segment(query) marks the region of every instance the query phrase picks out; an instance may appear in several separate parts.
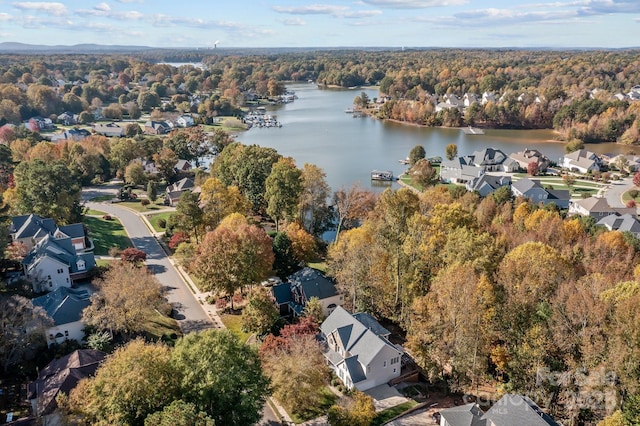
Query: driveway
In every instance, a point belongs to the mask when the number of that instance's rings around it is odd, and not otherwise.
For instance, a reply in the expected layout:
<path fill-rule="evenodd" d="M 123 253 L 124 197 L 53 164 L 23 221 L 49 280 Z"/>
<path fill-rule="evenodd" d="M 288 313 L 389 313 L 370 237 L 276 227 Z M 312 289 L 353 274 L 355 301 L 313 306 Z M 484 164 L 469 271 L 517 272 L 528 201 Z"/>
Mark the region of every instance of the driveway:
<path fill-rule="evenodd" d="M 135 247 L 147 253 L 147 265 L 163 287 L 168 301 L 174 306 L 176 312 L 174 316 L 184 334 L 210 328 L 215 325 L 168 257 L 160 245 L 142 220 L 136 213 L 117 205 L 106 202 L 99 203 L 91 202 L 85 202 L 86 206 L 92 209 L 106 212 L 120 220 Z M 107 187 L 105 192 L 100 188 L 88 188 L 85 193 L 92 198 L 114 191 Z"/>
<path fill-rule="evenodd" d="M 626 207 L 622 200 L 622 194 L 630 189 L 634 188 L 634 185 L 631 178 L 626 178 L 621 181 L 614 181 L 610 184 L 608 189 L 605 191 L 604 196 L 606 197 L 608 204 L 612 207 Z"/>

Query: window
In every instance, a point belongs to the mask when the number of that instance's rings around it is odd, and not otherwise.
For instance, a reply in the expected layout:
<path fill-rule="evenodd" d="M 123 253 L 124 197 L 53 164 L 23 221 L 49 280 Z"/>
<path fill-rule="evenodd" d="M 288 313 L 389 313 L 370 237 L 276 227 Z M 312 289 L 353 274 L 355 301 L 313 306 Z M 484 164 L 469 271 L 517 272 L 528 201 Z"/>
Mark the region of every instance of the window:
<path fill-rule="evenodd" d="M 69 331 L 67 330 L 65 330 L 65 337 L 68 337 L 69 335 Z"/>
<path fill-rule="evenodd" d="M 397 373 L 395 372 L 397 371 L 395 367 L 393 370 L 393 373 Z"/>
<path fill-rule="evenodd" d="M 383 366 L 385 369 L 387 365 L 387 361 L 385 359 L 383 362 Z"/>

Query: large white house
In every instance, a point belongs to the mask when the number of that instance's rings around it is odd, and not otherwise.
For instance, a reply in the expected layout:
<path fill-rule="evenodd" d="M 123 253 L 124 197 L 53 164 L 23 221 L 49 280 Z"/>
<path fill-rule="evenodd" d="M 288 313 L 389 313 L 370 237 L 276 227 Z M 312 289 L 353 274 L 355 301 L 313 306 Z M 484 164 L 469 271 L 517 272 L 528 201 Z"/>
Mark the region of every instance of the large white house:
<path fill-rule="evenodd" d="M 585 149 L 581 149 L 565 155 L 563 159 L 562 167 L 572 171 L 583 173 L 586 173 L 590 171 L 600 171 L 601 159 L 594 153 Z"/>
<path fill-rule="evenodd" d="M 401 374 L 401 360 L 403 353 L 402 347 L 393 345 L 387 338 L 390 333 L 377 322 L 373 317 L 363 313 L 351 314 L 339 305 L 320 326 L 325 358 L 330 366 L 349 389 L 356 389 L 364 391 L 387 383 Z"/>

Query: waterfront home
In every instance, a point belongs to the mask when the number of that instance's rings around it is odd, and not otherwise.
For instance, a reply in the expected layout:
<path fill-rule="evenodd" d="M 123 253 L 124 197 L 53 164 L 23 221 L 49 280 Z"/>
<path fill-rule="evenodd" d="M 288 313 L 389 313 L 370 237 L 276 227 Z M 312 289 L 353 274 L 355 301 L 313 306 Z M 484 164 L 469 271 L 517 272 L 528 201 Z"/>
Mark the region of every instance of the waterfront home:
<path fill-rule="evenodd" d="M 490 102 L 491 102 L 495 103 L 497 100 L 497 98 L 494 92 L 484 92 L 482 96 L 481 104 L 484 105 Z"/>
<path fill-rule="evenodd" d="M 582 173 L 586 173 L 600 170 L 601 160 L 595 153 L 584 149 L 581 149 L 568 154 L 563 157 L 562 167 L 571 171 Z"/>
<path fill-rule="evenodd" d="M 453 160 L 443 159 L 441 164 L 440 175 L 442 181 L 446 183 L 450 183 L 465 184 L 483 175 L 484 173 L 484 168 L 473 165 L 472 159 L 469 157 L 459 157 Z"/>
<path fill-rule="evenodd" d="M 530 163 L 534 163 L 537 164 L 538 170 L 542 172 L 546 171 L 550 164 L 550 160 L 543 154 L 539 151 L 535 149 L 531 149 L 525 148 L 525 150 L 518 152 L 510 154 L 509 156 L 512 160 L 516 161 L 521 169 L 527 170 Z"/>
<path fill-rule="evenodd" d="M 508 157 L 505 153 L 498 149 L 490 148 L 486 148 L 475 152 L 469 157 L 470 163 L 478 167 L 482 167 L 485 172 L 499 171 L 510 172 L 514 172 L 518 170 L 519 166 L 517 162 Z"/>
<path fill-rule="evenodd" d="M 560 209 L 565 209 L 569 208 L 570 194 L 569 190 L 559 190 L 545 189 L 540 183 L 540 181 L 527 178 L 522 178 L 511 185 L 512 194 L 516 197 L 523 197 L 531 199 L 535 205 L 541 203 L 545 205 L 553 203 Z"/>
<path fill-rule="evenodd" d="M 541 410 L 540 407 L 527 397 L 516 394 L 507 394 L 498 400 L 485 414 L 476 403 L 470 403 L 465 405 L 448 408 L 440 410 L 440 426 L 511 426 L 515 425 L 520 426 L 560 426 L 553 418 Z"/>
<path fill-rule="evenodd" d="M 590 216 L 597 220 L 601 219 L 612 214 L 616 214 L 623 215 L 628 214 L 636 217 L 636 207 L 611 207 L 606 199 L 601 197 L 589 197 L 585 199 L 573 200 L 570 202 L 568 215 L 573 215 Z"/>
<path fill-rule="evenodd" d="M 484 174 L 482 176 L 474 178 L 470 181 L 466 183 L 467 190 L 473 192 L 477 192 L 481 197 L 485 197 L 497 189 L 504 186 L 510 186 L 512 182 L 511 176 L 496 176 Z"/>
<path fill-rule="evenodd" d="M 393 345 L 387 338 L 390 333 L 368 314 L 352 314 L 341 307 L 337 307 L 325 320 L 320 327 L 320 339 L 325 357 L 329 365 L 347 388 L 365 391 L 374 387 L 385 384 L 401 375 L 401 361 L 404 350 L 399 346 Z"/>
<path fill-rule="evenodd" d="M 45 310 L 48 316 L 53 320 L 54 324 L 46 330 L 47 343 L 50 347 L 53 344 L 60 344 L 67 340 L 82 343 L 84 339 L 85 335 L 84 331 L 85 325 L 81 318 L 83 310 L 91 304 L 89 292 L 85 289 L 60 287 L 55 290 L 44 295 L 32 299 L 33 305 L 41 307 Z"/>

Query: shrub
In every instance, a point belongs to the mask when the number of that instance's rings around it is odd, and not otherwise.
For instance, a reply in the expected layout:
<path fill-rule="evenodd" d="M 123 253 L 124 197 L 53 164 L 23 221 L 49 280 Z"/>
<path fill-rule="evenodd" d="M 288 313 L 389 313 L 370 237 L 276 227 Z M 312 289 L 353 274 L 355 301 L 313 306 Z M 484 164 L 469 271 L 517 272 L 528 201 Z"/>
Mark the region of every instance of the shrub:
<path fill-rule="evenodd" d="M 149 199 L 142 199 L 141 201 L 141 205 L 146 206 L 150 205 L 150 203 L 151 203 Z"/>
<path fill-rule="evenodd" d="M 633 190 L 629 190 L 628 193 L 629 196 L 634 199 L 638 197 L 639 194 L 640 196 L 640 191 L 636 189 L 631 189 Z"/>
<path fill-rule="evenodd" d="M 158 226 L 161 228 L 166 228 L 167 224 L 167 223 L 166 219 L 162 218 L 158 220 Z"/>
<path fill-rule="evenodd" d="M 104 220 L 108 220 L 108 221 L 112 220 L 112 216 L 108 214 L 106 214 L 102 216 L 103 221 Z"/>
<path fill-rule="evenodd" d="M 220 310 L 225 308 L 227 305 L 227 300 L 224 298 L 217 298 L 219 299 L 215 300 L 215 304 L 216 308 Z M 213 296 L 208 296 L 211 298 L 213 298 Z"/>

